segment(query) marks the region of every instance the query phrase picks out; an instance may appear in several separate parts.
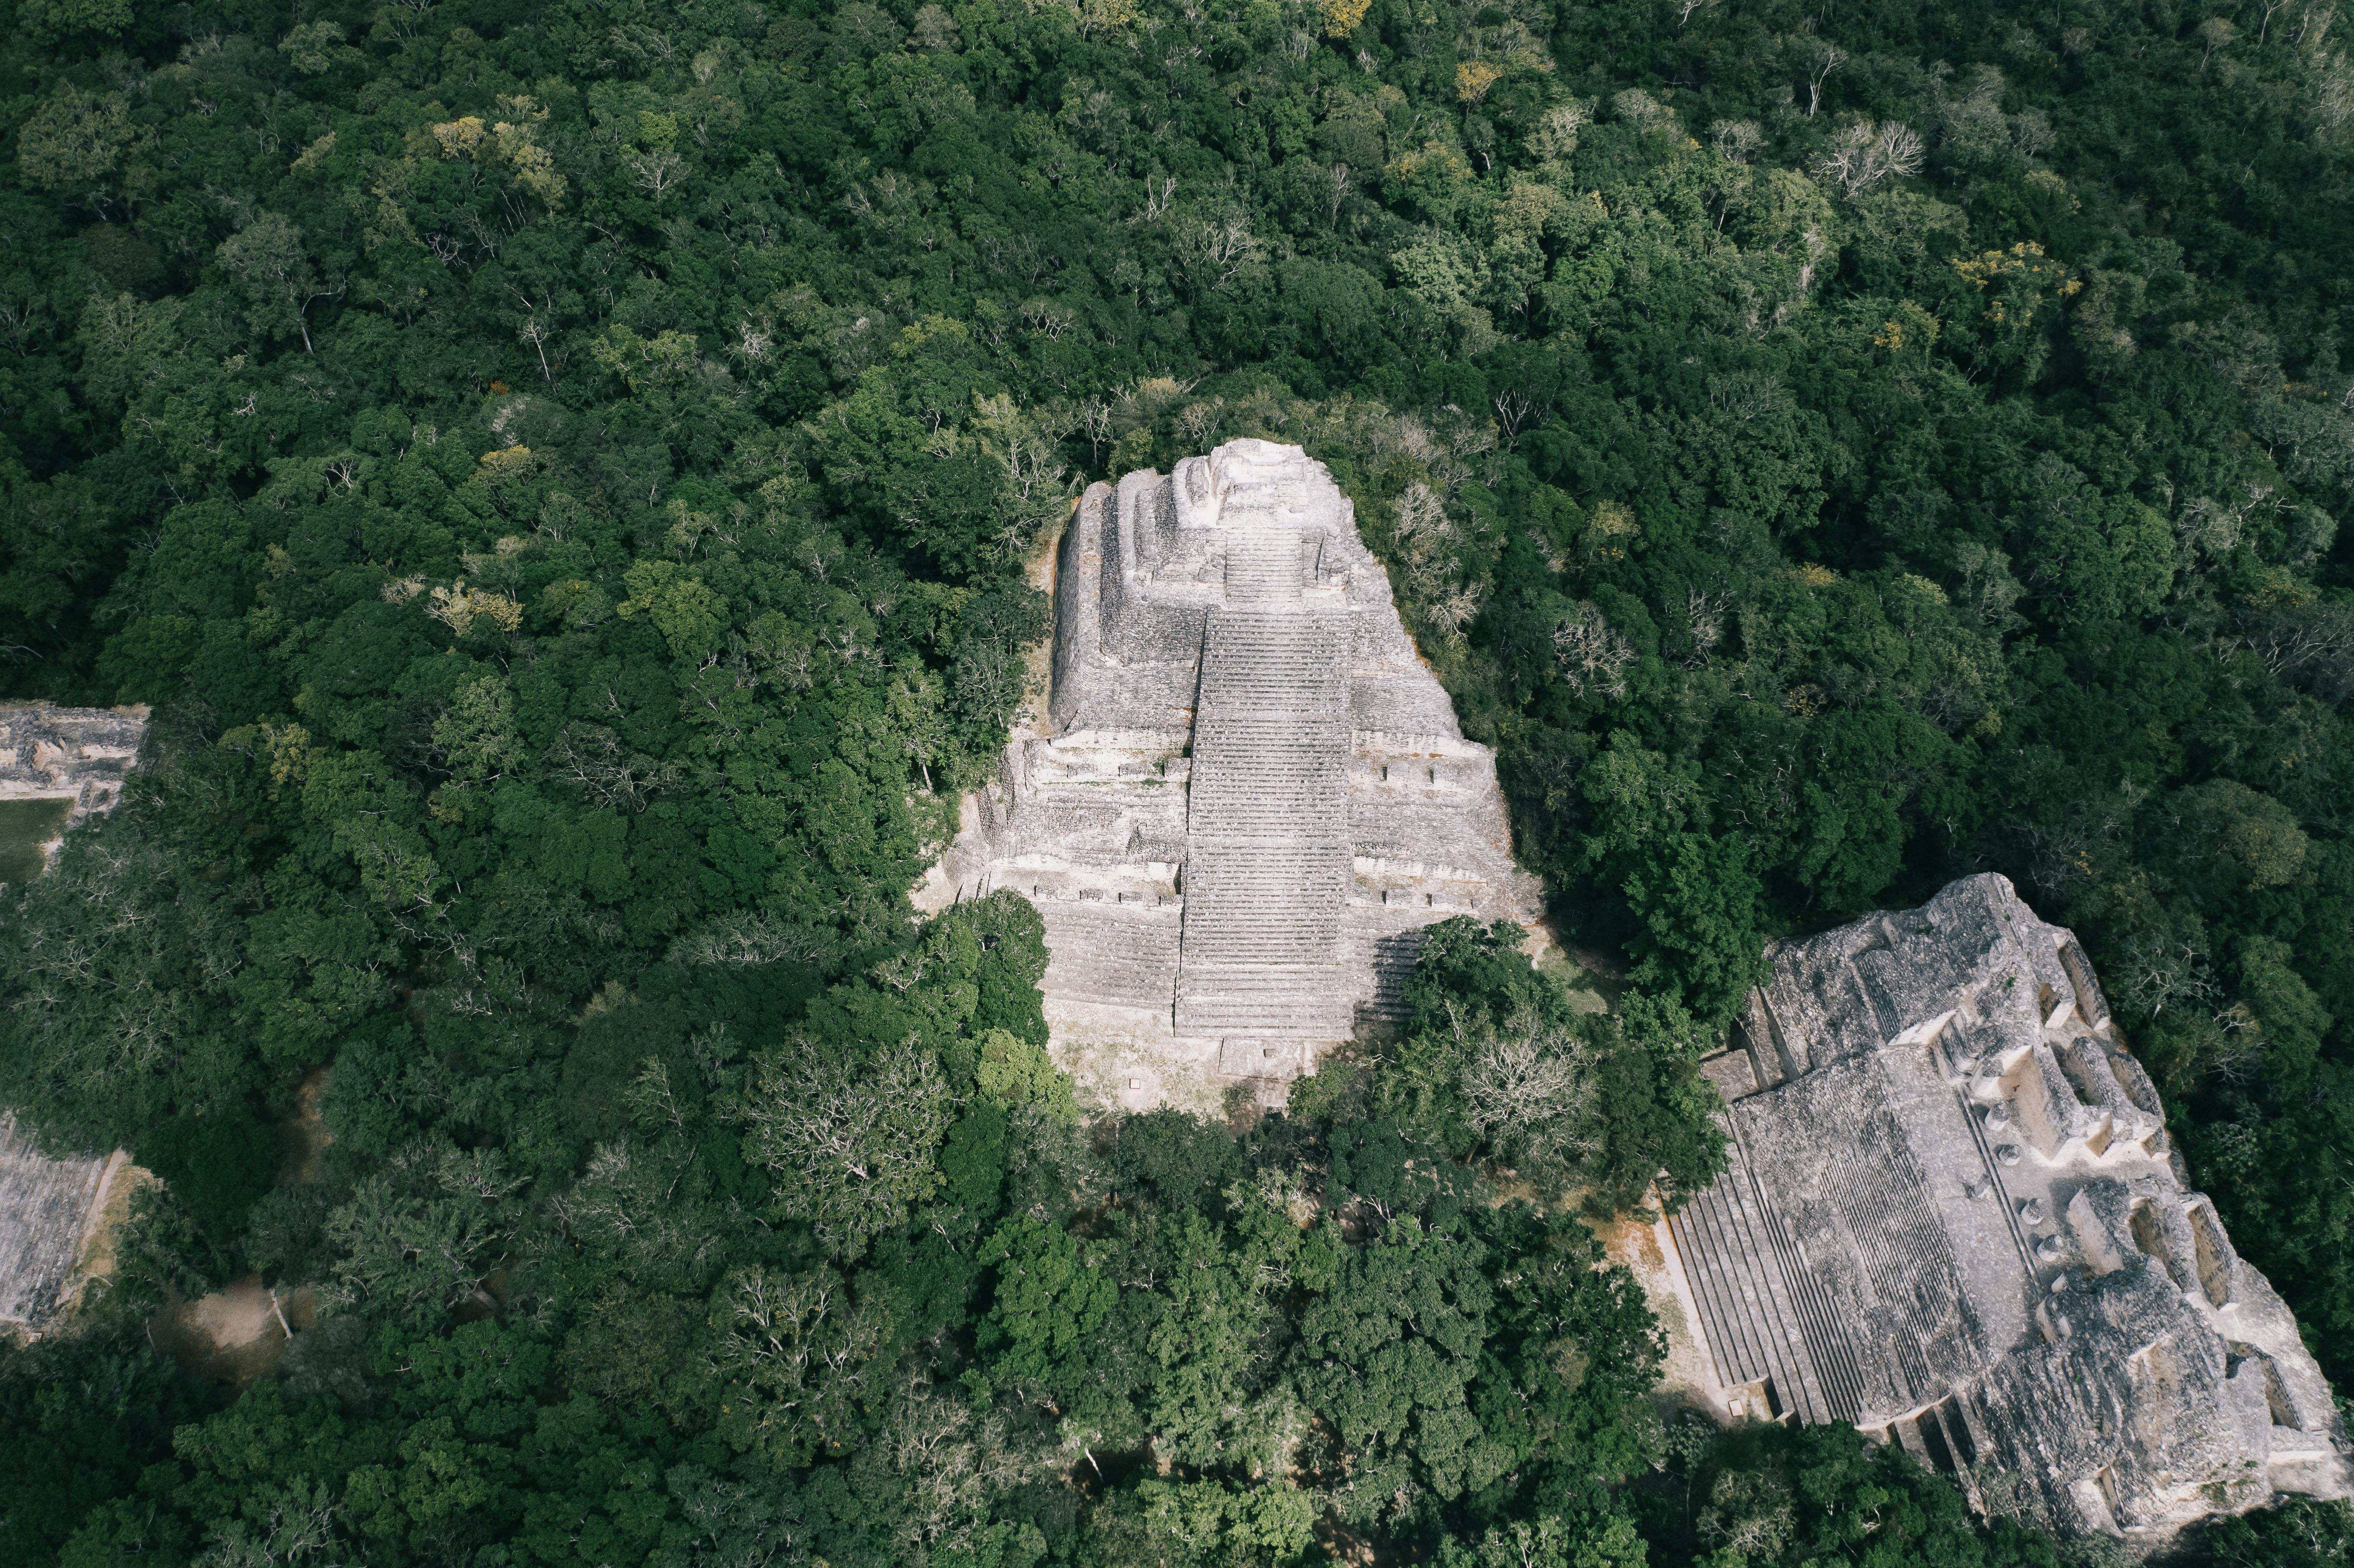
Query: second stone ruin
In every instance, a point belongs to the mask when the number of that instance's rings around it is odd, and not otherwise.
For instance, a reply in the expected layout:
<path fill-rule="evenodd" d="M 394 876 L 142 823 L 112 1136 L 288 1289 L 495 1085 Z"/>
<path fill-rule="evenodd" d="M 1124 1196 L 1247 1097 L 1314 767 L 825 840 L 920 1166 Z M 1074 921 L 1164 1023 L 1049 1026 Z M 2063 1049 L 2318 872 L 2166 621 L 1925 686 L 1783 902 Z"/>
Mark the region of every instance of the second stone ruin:
<path fill-rule="evenodd" d="M 2119 1039 L 2091 967 L 2072 934 L 2041 921 L 1999 874 L 1956 881 L 1919 909 L 1887 913 L 1776 948 L 1727 1050 L 1702 1064 L 1725 1097 L 1729 1170 L 1660 1229 L 1714 1374 L 1711 1401 L 1731 1415 L 1856 1424 L 1951 1474 L 1982 1510 L 2023 1514 L 2055 1529 L 2156 1543 L 2198 1516 L 2250 1508 L 2282 1493 L 2348 1494 L 2346 1436 L 2329 1388 L 2282 1298 L 2233 1245 L 2169 1142 L 2153 1084 Z"/>

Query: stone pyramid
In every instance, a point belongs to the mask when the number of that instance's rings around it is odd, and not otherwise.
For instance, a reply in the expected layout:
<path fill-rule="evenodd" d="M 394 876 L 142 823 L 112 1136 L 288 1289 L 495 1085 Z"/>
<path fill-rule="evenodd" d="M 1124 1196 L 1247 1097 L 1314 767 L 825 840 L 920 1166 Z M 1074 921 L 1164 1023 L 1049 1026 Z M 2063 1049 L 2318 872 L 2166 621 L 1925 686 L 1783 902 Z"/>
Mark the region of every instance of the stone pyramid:
<path fill-rule="evenodd" d="M 1403 631 L 1385 573 L 1357 535 L 1352 505 L 1300 448 L 1247 440 L 1087 491 L 1056 558 L 1050 690 L 1042 718 L 1014 731 L 997 784 L 966 802 L 963 832 L 917 896 L 927 908 L 1005 888 L 1033 899 L 1044 915 L 1051 959 L 1044 988 L 1057 1057 L 1099 1104 L 1213 1107 L 1232 1085 L 1253 1084 L 1269 1104 L 1329 1046 L 1394 1022 L 1424 927 L 1457 914 L 1535 923 L 1543 911 L 1536 880 L 1514 869 L 1492 751 L 1464 738 L 1448 699 Z"/>

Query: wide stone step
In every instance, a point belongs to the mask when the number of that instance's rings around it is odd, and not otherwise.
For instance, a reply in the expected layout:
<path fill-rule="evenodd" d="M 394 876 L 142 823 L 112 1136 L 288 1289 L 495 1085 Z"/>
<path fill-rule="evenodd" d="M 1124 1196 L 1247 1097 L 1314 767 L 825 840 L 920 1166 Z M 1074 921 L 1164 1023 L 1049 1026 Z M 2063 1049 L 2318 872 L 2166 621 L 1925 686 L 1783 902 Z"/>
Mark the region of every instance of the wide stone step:
<path fill-rule="evenodd" d="M 1347 849 L 1346 845 L 1270 836 L 1259 839 L 1239 835 L 1222 835 L 1210 844 L 1195 843 L 1189 852 L 1188 874 L 1191 882 L 1294 878 L 1314 874 L 1320 884 L 1344 889 L 1353 882 L 1346 864 L 1333 865 L 1334 852 Z"/>
<path fill-rule="evenodd" d="M 1228 536 L 1225 573 L 1225 595 L 1230 605 L 1274 605 L 1299 603 L 1302 593 L 1302 537 L 1299 529 L 1270 520 L 1259 526 L 1236 530 Z"/>
<path fill-rule="evenodd" d="M 1192 986 L 1178 996 L 1174 1025 L 1180 1034 L 1220 1036 L 1242 1035 L 1331 1040 L 1347 1039 L 1352 1028 L 1353 1010 L 1344 975 L 1335 964 L 1210 965 L 1188 972 Z"/>
<path fill-rule="evenodd" d="M 1171 916 L 1117 913 L 1096 906 L 1055 901 L 1042 908 L 1050 959 L 1044 983 L 1047 991 L 1079 1000 L 1133 1005 L 1138 999 L 1171 993 L 1179 962 L 1179 920 Z"/>
<path fill-rule="evenodd" d="M 1258 789 L 1246 791 L 1237 782 L 1212 791 L 1189 816 L 1192 832 L 1207 836 L 1293 837 L 1310 832 L 1320 845 L 1335 842 L 1335 834 L 1316 832 L 1310 825 L 1318 816 L 1340 810 L 1346 803 L 1345 792 L 1332 780 L 1277 778 L 1265 780 Z"/>

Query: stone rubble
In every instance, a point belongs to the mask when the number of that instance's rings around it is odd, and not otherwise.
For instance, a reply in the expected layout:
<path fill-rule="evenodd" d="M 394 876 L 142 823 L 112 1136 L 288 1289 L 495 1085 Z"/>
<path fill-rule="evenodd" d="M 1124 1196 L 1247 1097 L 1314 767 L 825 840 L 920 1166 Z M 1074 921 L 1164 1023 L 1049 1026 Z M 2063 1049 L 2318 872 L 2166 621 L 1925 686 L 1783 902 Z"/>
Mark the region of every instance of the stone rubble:
<path fill-rule="evenodd" d="M 2235 1254 L 2211 1201 L 2192 1190 L 2151 1081 L 2117 1036 L 2093 970 L 2072 933 L 2041 921 L 1999 874 L 1956 881 L 1919 909 L 1881 914 L 1772 951 L 1770 979 L 1751 994 L 1730 1048 L 1702 1064 L 1725 1097 L 1730 1170 L 1660 1229 L 1681 1268 L 1726 1410 L 1772 1418 L 1850 1422 L 1952 1474 L 1981 1510 L 2019 1513 L 2056 1530 L 2155 1545 L 2197 1517 L 2260 1506 L 2280 1492 L 2349 1495 L 2348 1434 L 2291 1314 L 2263 1276 Z"/>
<path fill-rule="evenodd" d="M 1402 629 L 1385 573 L 1357 535 L 1352 505 L 1301 449 L 1247 440 L 1087 491 L 1060 546 L 1049 695 L 1042 723 L 1015 729 L 997 784 L 966 803 L 964 831 L 917 897 L 926 908 L 1010 887 L 1042 909 L 1052 959 L 1043 986 L 1057 1057 L 1096 1101 L 1138 1110 L 1170 1102 L 1213 1109 L 1224 1089 L 1246 1084 L 1269 1105 L 1330 1046 L 1394 1021 L 1423 927 L 1457 914 L 1535 923 L 1543 911 L 1537 883 L 1514 868 L 1492 751 L 1464 738 L 1447 695 Z"/>

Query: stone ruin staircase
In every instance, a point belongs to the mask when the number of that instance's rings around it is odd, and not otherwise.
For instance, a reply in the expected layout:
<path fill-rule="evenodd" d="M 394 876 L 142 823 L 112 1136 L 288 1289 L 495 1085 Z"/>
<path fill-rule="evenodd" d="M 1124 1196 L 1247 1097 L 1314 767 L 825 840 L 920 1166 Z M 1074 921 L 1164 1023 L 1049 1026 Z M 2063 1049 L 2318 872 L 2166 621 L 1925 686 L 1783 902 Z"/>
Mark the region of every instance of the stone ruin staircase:
<path fill-rule="evenodd" d="M 1302 600 L 1300 532 L 1279 517 L 1263 517 L 1230 536 L 1225 565 L 1226 608 L 1212 611 L 1206 627 L 1196 708 L 1188 815 L 1183 921 L 1173 1021 L 1177 1034 L 1226 1039 L 1342 1041 L 1352 1033 L 1354 1004 L 1341 961 L 1341 916 L 1352 876 L 1346 788 L 1350 740 L 1347 622 L 1343 617 L 1311 613 Z"/>

